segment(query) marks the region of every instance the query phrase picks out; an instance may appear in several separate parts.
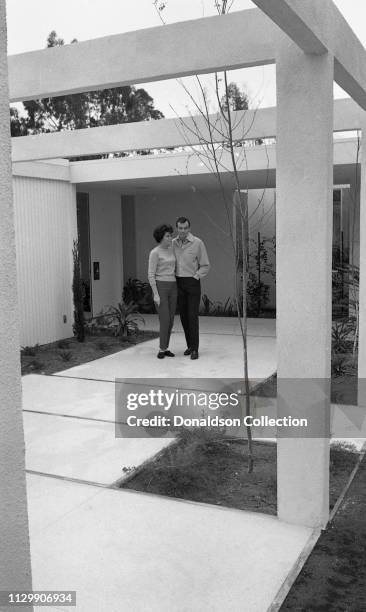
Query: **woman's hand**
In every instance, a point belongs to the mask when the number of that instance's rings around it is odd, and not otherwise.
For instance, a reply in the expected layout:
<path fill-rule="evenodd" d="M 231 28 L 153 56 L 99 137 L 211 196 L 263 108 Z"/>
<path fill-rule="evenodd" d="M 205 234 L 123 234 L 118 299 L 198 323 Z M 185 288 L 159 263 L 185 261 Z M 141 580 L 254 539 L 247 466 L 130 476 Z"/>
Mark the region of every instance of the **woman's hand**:
<path fill-rule="evenodd" d="M 156 306 L 159 307 L 160 303 L 160 298 L 159 294 L 155 293 L 157 294 L 154 294 L 153 299 Z"/>

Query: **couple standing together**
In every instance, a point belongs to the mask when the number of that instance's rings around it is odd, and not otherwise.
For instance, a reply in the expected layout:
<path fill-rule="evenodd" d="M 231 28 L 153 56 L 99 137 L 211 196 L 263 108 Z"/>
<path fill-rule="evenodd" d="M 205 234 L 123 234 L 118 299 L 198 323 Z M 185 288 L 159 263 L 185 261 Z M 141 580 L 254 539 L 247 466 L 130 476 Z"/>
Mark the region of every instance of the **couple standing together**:
<path fill-rule="evenodd" d="M 185 217 L 179 217 L 176 222 L 178 236 L 173 239 L 173 227 L 165 224 L 159 226 L 154 230 L 153 235 L 158 244 L 149 254 L 148 279 L 152 288 L 154 300 L 159 315 L 160 329 L 160 347 L 157 356 L 160 360 L 165 357 L 175 357 L 169 349 L 169 344 L 177 302 L 187 345 L 184 355 L 190 355 L 191 359 L 198 359 L 199 337 L 199 307 L 201 295 L 201 288 L 200 279 L 207 275 L 210 266 L 204 242 L 190 232 L 190 221 Z"/>

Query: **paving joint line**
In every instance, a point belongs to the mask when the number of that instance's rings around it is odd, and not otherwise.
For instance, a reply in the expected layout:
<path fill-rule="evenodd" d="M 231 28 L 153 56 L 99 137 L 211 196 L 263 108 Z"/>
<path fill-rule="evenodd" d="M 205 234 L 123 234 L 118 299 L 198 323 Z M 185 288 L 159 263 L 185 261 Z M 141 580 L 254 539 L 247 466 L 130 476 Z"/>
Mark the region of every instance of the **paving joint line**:
<path fill-rule="evenodd" d="M 78 415 L 74 415 L 59 413 L 57 413 L 46 411 L 27 409 L 23 409 L 23 412 L 27 412 L 32 413 L 59 417 L 79 419 L 84 420 L 102 422 L 116 424 L 116 423 L 121 424 L 128 424 L 124 422 L 118 422 L 113 420 L 97 418 L 87 417 Z"/>
<path fill-rule="evenodd" d="M 79 376 L 63 375 L 55 373 L 53 374 L 45 374 L 42 376 L 46 376 L 56 378 L 78 380 L 84 380 L 89 381 L 102 382 L 115 383 L 115 380 L 102 379 L 83 377 Z M 79 366 L 74 366 L 77 367 Z"/>
<path fill-rule="evenodd" d="M 91 481 L 83 479 L 80 479 L 72 477 L 53 474 L 31 469 L 26 469 L 25 472 L 30 474 L 52 478 L 58 480 L 62 480 L 68 482 L 72 482 L 102 488 L 113 489 L 113 483 L 109 484 L 99 483 L 95 481 Z"/>

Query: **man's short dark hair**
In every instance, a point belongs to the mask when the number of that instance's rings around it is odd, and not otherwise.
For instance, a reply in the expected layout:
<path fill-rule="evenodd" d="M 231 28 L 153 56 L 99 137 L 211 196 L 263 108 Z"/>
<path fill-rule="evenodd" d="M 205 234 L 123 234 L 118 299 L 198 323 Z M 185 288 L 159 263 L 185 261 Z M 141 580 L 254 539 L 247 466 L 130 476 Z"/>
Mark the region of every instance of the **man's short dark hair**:
<path fill-rule="evenodd" d="M 157 243 L 161 242 L 166 232 L 167 233 L 173 234 L 173 230 L 174 231 L 172 226 L 167 224 L 162 224 L 155 228 L 153 235 Z"/>
<path fill-rule="evenodd" d="M 185 217 L 182 216 L 178 218 L 176 222 L 176 228 L 178 225 L 178 223 L 183 224 L 187 222 L 188 222 L 189 228 L 191 225 L 189 219 Z"/>

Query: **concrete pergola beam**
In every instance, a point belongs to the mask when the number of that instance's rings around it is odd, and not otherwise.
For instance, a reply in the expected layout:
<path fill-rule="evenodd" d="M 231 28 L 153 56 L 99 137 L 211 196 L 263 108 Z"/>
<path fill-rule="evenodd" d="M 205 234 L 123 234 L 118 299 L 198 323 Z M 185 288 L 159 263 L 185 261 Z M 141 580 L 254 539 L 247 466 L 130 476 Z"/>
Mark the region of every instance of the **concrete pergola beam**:
<path fill-rule="evenodd" d="M 261 10 L 254 9 L 236 12 L 231 14 L 178 23 L 86 41 L 75 44 L 15 55 L 8 58 L 10 101 L 20 101 L 131 84 L 167 79 L 175 77 L 268 64 L 276 62 L 276 41 L 279 27 L 306 53 L 320 54 L 329 51 L 334 57 L 334 79 L 362 108 L 366 109 L 366 51 L 346 21 L 331 0 L 277 0 L 253 0 Z"/>
<path fill-rule="evenodd" d="M 112 153 L 120 151 L 131 151 L 143 149 L 156 149 L 198 144 L 209 137 L 206 119 L 200 116 L 176 119 L 131 123 L 103 127 L 12 138 L 12 161 L 16 162 Z M 276 136 L 276 107 L 271 107 L 257 110 L 239 111 L 233 112 L 234 139 L 240 140 L 244 139 L 269 138 Z M 334 107 L 334 132 L 360 130 L 363 112 L 352 99 L 335 100 Z M 210 123 L 213 128 L 213 138 L 215 142 L 222 142 L 224 126 L 219 115 L 210 115 Z"/>
<path fill-rule="evenodd" d="M 14 55 L 8 57 L 10 101 L 22 101 L 113 87 L 168 79 L 190 75 L 275 63 L 275 40 L 277 27 L 260 10 L 252 9 L 226 15 L 205 18 L 135 31 L 37 51 Z"/>
<path fill-rule="evenodd" d="M 167 148 L 201 144 L 205 141 L 209 142 L 210 138 L 207 119 L 201 116 L 188 117 L 177 119 L 165 119 L 154 121 L 145 121 L 121 124 L 117 125 L 20 137 L 12 138 L 12 162 L 89 155 L 146 149 Z M 275 134 L 276 116 L 276 108 L 272 107 L 257 111 L 238 111 L 233 114 L 234 140 L 253 139 Z M 220 115 L 210 115 L 209 121 L 214 142 L 222 142 L 227 139 L 227 128 Z"/>
<path fill-rule="evenodd" d="M 334 56 L 334 80 L 366 111 L 366 52 L 363 46 L 332 0 L 279 0 L 252 0 L 284 32 L 307 54 L 319 54 L 328 52 Z"/>

